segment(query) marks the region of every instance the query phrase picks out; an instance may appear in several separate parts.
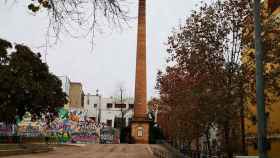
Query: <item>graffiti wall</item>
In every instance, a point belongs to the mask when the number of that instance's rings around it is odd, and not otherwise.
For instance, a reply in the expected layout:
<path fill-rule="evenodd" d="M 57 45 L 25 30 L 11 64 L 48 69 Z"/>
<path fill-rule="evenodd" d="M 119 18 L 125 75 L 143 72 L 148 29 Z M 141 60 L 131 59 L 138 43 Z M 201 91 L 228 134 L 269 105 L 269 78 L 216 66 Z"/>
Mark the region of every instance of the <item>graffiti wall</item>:
<path fill-rule="evenodd" d="M 62 120 L 54 120 L 50 125 L 46 125 L 44 133 L 46 133 L 46 136 L 49 136 L 51 140 L 55 140 L 60 142 L 61 143 L 68 143 L 66 142 L 75 143 L 99 143 L 99 139 L 100 135 L 98 127 L 95 123 L 96 122 L 86 121 L 82 121 Z"/>
<path fill-rule="evenodd" d="M 44 128 L 44 132 L 46 136 L 49 139 L 50 143 L 57 143 L 55 142 L 64 143 L 80 143 L 87 144 L 89 143 L 94 144 L 99 143 L 100 135 L 99 131 L 100 127 L 92 120 L 87 118 L 85 114 L 82 110 L 78 110 L 72 109 L 67 112 L 60 110 L 64 113 L 59 115 L 62 116 L 56 119 L 48 125 L 46 124 Z"/>
<path fill-rule="evenodd" d="M 2 123 L 0 123 L 0 136 L 12 136 L 14 132 L 15 128 L 15 125 L 9 125 Z"/>
<path fill-rule="evenodd" d="M 120 142 L 120 133 L 118 129 L 110 128 L 112 127 L 108 127 L 106 128 L 102 128 L 100 132 L 100 143 L 103 144 L 119 144 Z"/>
<path fill-rule="evenodd" d="M 30 124 L 26 126 L 19 126 L 17 129 L 17 133 L 19 136 L 28 137 L 42 137 L 43 135 L 42 131 L 40 130 L 40 126 L 34 126 Z"/>
<path fill-rule="evenodd" d="M 71 140 L 72 143 L 99 143 L 99 135 L 95 132 L 86 133 L 80 132 L 76 132 L 78 133 L 72 133 Z"/>
<path fill-rule="evenodd" d="M 64 109 L 59 111 L 63 112 L 53 121 L 49 123 L 46 123 L 47 121 L 43 119 L 35 122 L 31 122 L 31 117 L 28 113 L 21 122 L 17 125 L 8 125 L 0 124 L 0 136 L 7 136 L 16 134 L 17 135 L 26 138 L 37 138 L 39 137 L 44 139 L 48 143 L 74 143 L 89 144 L 106 143 L 110 144 L 115 143 L 113 144 L 119 143 L 119 131 L 113 128 L 104 128 L 104 124 L 103 126 L 98 125 L 95 121 L 88 118 L 83 111 L 79 110 L 71 110 L 67 111 Z"/>

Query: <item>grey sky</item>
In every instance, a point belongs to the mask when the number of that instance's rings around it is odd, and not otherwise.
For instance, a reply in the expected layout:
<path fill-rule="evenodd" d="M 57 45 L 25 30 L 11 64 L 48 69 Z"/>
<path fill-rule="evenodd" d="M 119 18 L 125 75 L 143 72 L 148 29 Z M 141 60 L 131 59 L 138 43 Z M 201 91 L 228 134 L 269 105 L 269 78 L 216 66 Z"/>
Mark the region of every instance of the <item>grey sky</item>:
<path fill-rule="evenodd" d="M 91 46 L 87 39 L 73 39 L 66 35 L 62 36 L 61 41 L 56 45 L 48 49 L 47 53 L 47 62 L 52 72 L 57 75 L 66 75 L 70 77 L 71 81 L 82 82 L 85 93 L 94 93 L 98 87 L 102 95 L 109 96 L 114 95 L 119 84 L 123 84 L 126 90 L 127 95 L 134 96 L 135 59 L 136 57 L 136 31 L 137 25 L 136 20 L 130 23 L 131 27 L 121 31 L 109 31 L 101 34 L 97 33 L 94 46 L 94 52 L 90 51 Z M 195 4 L 199 4 L 200 0 L 147 0 L 147 75 L 148 97 L 155 96 L 157 92 L 154 90 L 157 70 L 165 68 L 165 60 L 167 56 L 164 43 L 166 43 L 172 29 L 182 23 L 191 10 L 196 8 Z M 47 19 L 43 14 L 34 16 L 28 12 L 26 4 L 20 3 L 11 6 L 11 4 L 4 4 L 4 0 L 0 0 L 0 17 L 1 21 L 0 28 L 0 37 L 18 43 L 22 43 L 43 54 L 47 51 L 39 46 L 44 43 L 45 30 L 48 25 Z M 130 10 L 137 10 L 137 5 L 132 3 Z"/>

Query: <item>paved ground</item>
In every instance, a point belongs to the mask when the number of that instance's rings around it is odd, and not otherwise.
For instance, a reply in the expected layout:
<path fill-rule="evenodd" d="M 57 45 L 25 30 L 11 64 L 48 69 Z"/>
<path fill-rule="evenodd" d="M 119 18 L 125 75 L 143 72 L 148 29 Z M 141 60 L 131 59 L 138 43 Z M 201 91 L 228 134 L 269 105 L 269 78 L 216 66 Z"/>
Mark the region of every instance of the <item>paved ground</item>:
<path fill-rule="evenodd" d="M 9 156 L 5 158 L 153 158 L 151 150 L 149 145 L 131 144 L 97 144 L 95 145 L 86 145 L 78 147 L 76 146 L 68 146 L 58 147 L 53 151 L 47 153 L 43 153 L 24 155 Z"/>

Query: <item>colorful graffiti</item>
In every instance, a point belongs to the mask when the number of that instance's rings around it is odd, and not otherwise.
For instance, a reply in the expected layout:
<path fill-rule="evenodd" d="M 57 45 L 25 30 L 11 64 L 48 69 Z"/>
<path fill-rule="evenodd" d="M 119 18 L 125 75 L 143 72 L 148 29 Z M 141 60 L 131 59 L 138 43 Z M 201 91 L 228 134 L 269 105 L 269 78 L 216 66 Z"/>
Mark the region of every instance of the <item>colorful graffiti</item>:
<path fill-rule="evenodd" d="M 100 132 L 100 143 L 103 144 L 119 144 L 120 142 L 119 134 L 119 130 L 112 128 L 108 127 L 106 128 L 102 128 Z"/>
<path fill-rule="evenodd" d="M 43 133 L 41 131 L 39 126 L 33 126 L 30 124 L 26 126 L 19 126 L 17 130 L 17 134 L 20 136 L 29 137 L 38 137 L 43 136 Z"/>
<path fill-rule="evenodd" d="M 29 114 L 26 115 L 22 121 L 18 125 L 16 129 L 11 126 L 5 126 L 0 124 L 0 135 L 9 135 L 15 134 L 26 138 L 30 138 L 39 137 L 44 138 L 47 143 L 78 143 L 87 144 L 108 143 L 119 143 L 119 134 L 118 130 L 111 128 L 105 128 L 99 125 L 92 120 L 86 117 L 85 113 L 80 110 L 72 110 L 74 109 L 68 111 L 64 109 L 59 110 L 59 117 L 49 123 L 46 123 L 47 121 L 43 119 L 32 123 L 31 118 Z"/>
<path fill-rule="evenodd" d="M 74 143 L 96 143 L 100 142 L 98 141 L 100 136 L 99 132 L 98 127 L 95 123 L 95 122 L 86 121 L 82 121 L 78 122 L 70 120 L 59 120 L 59 119 L 54 121 L 48 126 L 46 126 L 45 130 L 46 136 L 51 136 L 52 141 L 54 137 L 58 137 L 54 140 L 58 140 L 61 143 L 65 143 L 69 142 Z"/>
<path fill-rule="evenodd" d="M 72 143 L 90 143 L 92 142 L 99 143 L 99 136 L 98 134 L 94 132 L 90 133 L 87 132 L 83 133 L 85 132 L 81 132 L 77 133 L 72 133 L 71 139 Z"/>
<path fill-rule="evenodd" d="M 46 142 L 51 144 L 52 143 L 58 144 L 56 143 L 66 143 L 71 141 L 71 137 L 70 133 L 66 132 L 55 132 L 57 133 L 52 133 L 47 136 L 45 141 L 48 141 Z"/>
<path fill-rule="evenodd" d="M 0 123 L 0 136 L 12 136 L 14 132 L 12 131 L 14 131 L 14 127 L 16 126 L 12 125 L 9 125 L 2 123 Z"/>

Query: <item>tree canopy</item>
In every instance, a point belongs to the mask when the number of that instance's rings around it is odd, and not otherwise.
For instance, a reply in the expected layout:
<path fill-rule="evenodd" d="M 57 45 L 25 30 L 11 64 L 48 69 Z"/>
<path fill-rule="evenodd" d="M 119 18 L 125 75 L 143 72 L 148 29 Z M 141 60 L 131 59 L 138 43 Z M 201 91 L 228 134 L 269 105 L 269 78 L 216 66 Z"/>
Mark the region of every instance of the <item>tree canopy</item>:
<path fill-rule="evenodd" d="M 35 53 L 28 47 L 23 45 L 17 44 L 13 47 L 11 43 L 5 40 L 0 39 L 0 106 L 0 122 L 14 123 L 16 118 L 17 117 L 21 118 L 27 111 L 31 113 L 33 119 L 40 117 L 44 114 L 50 113 L 55 114 L 58 107 L 63 107 L 66 102 L 66 94 L 62 90 L 62 84 L 59 78 L 49 72 L 48 66 L 42 62 L 40 53 Z"/>
<path fill-rule="evenodd" d="M 219 143 L 218 150 L 226 153 L 228 157 L 232 157 L 234 153 L 241 153 L 241 133 L 243 133 L 240 118 L 244 117 L 242 113 L 246 112 L 247 106 L 255 102 L 255 82 L 254 30 L 252 18 L 253 9 L 250 1 L 224 0 L 226 1 L 217 1 L 210 4 L 204 3 L 187 18 L 185 22 L 172 32 L 168 39 L 167 51 L 169 56 L 167 62 L 169 66 L 163 71 L 159 71 L 158 75 L 156 88 L 159 90 L 162 109 L 168 112 L 168 118 L 166 121 L 174 138 L 188 144 L 196 141 L 202 137 L 207 137 L 207 147 L 210 153 L 212 144 L 209 139 L 209 135 L 210 129 L 218 129 L 216 133 L 219 139 Z M 279 99 L 279 42 L 279 22 L 273 17 L 268 14 L 268 10 L 263 12 L 263 33 L 266 68 L 265 79 L 266 77 L 266 93 Z M 275 101 L 267 97 L 267 105 Z M 198 145 L 196 150 L 200 150 Z"/>

